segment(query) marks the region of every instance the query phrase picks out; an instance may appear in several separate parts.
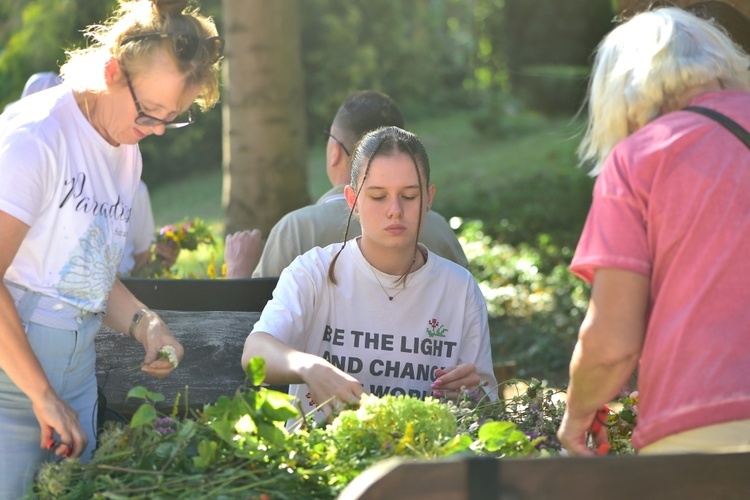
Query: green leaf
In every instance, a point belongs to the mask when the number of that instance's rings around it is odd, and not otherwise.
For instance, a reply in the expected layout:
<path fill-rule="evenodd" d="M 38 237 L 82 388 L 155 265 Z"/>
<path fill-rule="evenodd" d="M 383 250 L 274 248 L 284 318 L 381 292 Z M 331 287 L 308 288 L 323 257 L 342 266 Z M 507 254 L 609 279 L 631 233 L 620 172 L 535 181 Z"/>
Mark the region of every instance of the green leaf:
<path fill-rule="evenodd" d="M 201 469 L 205 469 L 211 466 L 215 461 L 217 454 L 218 446 L 217 442 L 204 439 L 198 444 L 198 456 L 192 458 L 195 466 Z"/>
<path fill-rule="evenodd" d="M 131 428 L 137 428 L 141 427 L 146 424 L 152 423 L 155 419 L 157 415 L 155 409 L 152 405 L 145 403 L 147 404 L 142 404 L 134 414 L 131 420 L 130 425 Z"/>
<path fill-rule="evenodd" d="M 264 381 L 265 377 L 265 362 L 264 358 L 260 357 L 253 357 L 248 364 L 246 368 L 246 374 L 251 384 L 251 385 L 258 386 Z"/>
<path fill-rule="evenodd" d="M 511 422 L 501 421 L 489 422 L 481 426 L 478 432 L 478 438 L 488 451 L 493 452 L 497 451 L 508 445 L 517 429 L 515 424 Z"/>
<path fill-rule="evenodd" d="M 443 455 L 447 456 L 462 452 L 469 451 L 472 443 L 472 440 L 470 436 L 466 434 L 462 434 L 453 438 L 444 445 L 440 449 Z"/>
<path fill-rule="evenodd" d="M 287 435 L 285 428 L 269 423 L 262 422 L 258 424 L 258 435 L 263 439 L 276 446 L 283 447 L 286 441 Z"/>
<path fill-rule="evenodd" d="M 141 399 L 155 403 L 161 402 L 165 400 L 164 396 L 161 394 L 152 392 L 142 386 L 138 386 L 131 389 L 128 393 L 126 399 L 132 398 L 136 398 Z"/>
<path fill-rule="evenodd" d="M 127 399 L 136 398 L 146 400 L 150 393 L 147 388 L 141 386 L 138 386 L 131 388 L 127 395 Z"/>
<path fill-rule="evenodd" d="M 260 410 L 267 419 L 274 421 L 285 422 L 289 419 L 299 416 L 299 411 L 291 402 L 294 398 L 287 394 L 276 391 L 268 390 L 265 393 L 265 398 Z"/>

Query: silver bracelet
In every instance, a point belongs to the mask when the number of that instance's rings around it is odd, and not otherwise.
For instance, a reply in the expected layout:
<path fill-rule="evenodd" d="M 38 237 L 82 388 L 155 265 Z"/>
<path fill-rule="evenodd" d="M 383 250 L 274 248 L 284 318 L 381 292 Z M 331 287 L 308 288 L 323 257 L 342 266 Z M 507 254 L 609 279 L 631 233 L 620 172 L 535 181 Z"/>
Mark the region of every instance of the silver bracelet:
<path fill-rule="evenodd" d="M 138 324 L 144 315 L 145 315 L 152 310 L 146 308 L 142 308 L 135 313 L 132 320 L 128 330 L 129 337 L 135 338 L 135 330 Z"/>

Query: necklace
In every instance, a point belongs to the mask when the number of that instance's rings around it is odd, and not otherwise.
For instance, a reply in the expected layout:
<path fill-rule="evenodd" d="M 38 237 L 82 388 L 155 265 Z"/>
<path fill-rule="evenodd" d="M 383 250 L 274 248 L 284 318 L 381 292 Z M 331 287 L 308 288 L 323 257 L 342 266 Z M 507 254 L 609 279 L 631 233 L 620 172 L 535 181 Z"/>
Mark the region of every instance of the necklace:
<path fill-rule="evenodd" d="M 378 277 L 376 272 L 373 266 L 367 262 L 370 268 L 372 273 L 379 285 L 390 301 L 392 301 L 397 296 L 404 290 L 406 286 L 406 281 L 403 285 L 396 293 L 392 295 L 388 293 L 388 292 Z"/>
<path fill-rule="evenodd" d="M 393 295 L 389 294 L 385 287 L 380 280 L 376 272 L 374 267 L 365 259 L 370 267 L 372 273 L 379 285 L 390 301 L 391 301 L 403 291 L 406 287 L 406 282 L 407 278 L 404 278 L 404 282 L 400 289 Z M 411 269 L 416 261 L 417 256 L 415 252 L 414 258 L 413 256 Z"/>
<path fill-rule="evenodd" d="M 88 103 L 87 97 L 84 97 L 84 102 L 87 119 L 88 119 L 89 123 L 93 125 L 91 120 L 90 111 Z"/>

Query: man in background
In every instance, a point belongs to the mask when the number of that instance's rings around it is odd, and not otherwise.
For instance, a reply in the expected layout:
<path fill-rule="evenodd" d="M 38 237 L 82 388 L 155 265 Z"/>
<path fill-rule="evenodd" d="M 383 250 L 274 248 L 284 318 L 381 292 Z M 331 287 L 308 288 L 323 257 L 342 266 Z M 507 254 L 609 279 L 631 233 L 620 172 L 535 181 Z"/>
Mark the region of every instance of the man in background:
<path fill-rule="evenodd" d="M 328 139 L 326 150 L 326 168 L 328 177 L 333 187 L 318 200 L 316 204 L 300 208 L 285 215 L 272 229 L 261 254 L 261 236 L 259 230 L 245 231 L 226 236 L 225 257 L 228 278 L 271 277 L 278 276 L 296 257 L 317 246 L 324 247 L 333 243 L 342 242 L 350 209 L 344 197 L 344 186 L 350 183 L 350 160 L 359 139 L 367 132 L 386 126 L 404 127 L 403 116 L 393 100 L 388 95 L 372 90 L 364 90 L 351 93 L 338 110 L 330 128 L 324 131 Z M 464 267 L 468 267 L 468 261 L 456 236 L 444 217 L 433 211 L 428 210 L 420 236 L 420 241 L 431 251 Z M 361 235 L 361 229 L 357 220 L 352 217 L 349 238 Z"/>

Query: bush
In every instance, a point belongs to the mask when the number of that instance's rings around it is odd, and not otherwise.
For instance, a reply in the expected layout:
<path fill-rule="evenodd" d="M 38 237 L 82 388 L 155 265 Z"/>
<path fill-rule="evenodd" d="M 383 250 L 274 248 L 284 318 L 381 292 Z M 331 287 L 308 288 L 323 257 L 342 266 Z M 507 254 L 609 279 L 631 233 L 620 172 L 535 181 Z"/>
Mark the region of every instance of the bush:
<path fill-rule="evenodd" d="M 569 116 L 574 114 L 583 106 L 587 86 L 589 71 L 589 66 L 543 65 L 522 67 L 516 74 L 515 93 L 529 109 L 534 110 L 549 116 Z"/>
<path fill-rule="evenodd" d="M 572 248 L 558 245 L 548 236 L 540 236 L 535 247 L 524 243 L 517 246 L 497 242 L 484 233 L 482 221 L 466 221 L 461 228 L 460 238 L 469 260 L 470 270 L 477 280 L 486 300 L 490 317 L 494 361 L 513 360 L 517 363 L 518 375 L 523 378 L 536 377 L 550 379 L 559 385 L 567 382 L 567 367 L 588 302 L 588 286 L 567 270 L 572 254 Z"/>

